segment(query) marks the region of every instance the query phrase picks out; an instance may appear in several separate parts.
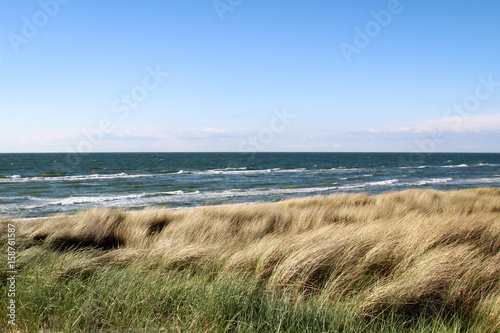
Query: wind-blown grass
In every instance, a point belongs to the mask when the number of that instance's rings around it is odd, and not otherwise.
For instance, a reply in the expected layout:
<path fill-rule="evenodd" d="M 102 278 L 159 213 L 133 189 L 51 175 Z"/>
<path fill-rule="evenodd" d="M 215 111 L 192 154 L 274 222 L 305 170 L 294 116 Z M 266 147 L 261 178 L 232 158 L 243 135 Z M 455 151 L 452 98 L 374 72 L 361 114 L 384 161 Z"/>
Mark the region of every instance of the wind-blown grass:
<path fill-rule="evenodd" d="M 44 330 L 71 332 L 120 331 L 243 332 L 402 332 L 453 332 L 464 331 L 500 332 L 500 187 L 446 192 L 419 190 L 395 192 L 374 196 L 363 194 L 321 196 L 249 205 L 226 205 L 180 210 L 149 208 L 139 211 L 96 209 L 34 221 L 17 221 L 18 260 L 20 275 L 17 286 L 17 330 L 33 332 Z M 3 294 L 0 323 L 7 327 L 5 310 L 8 298 Z M 6 247 L 6 219 L 2 225 L 2 248 Z M 3 255 L 0 264 L 5 267 L 7 259 Z"/>

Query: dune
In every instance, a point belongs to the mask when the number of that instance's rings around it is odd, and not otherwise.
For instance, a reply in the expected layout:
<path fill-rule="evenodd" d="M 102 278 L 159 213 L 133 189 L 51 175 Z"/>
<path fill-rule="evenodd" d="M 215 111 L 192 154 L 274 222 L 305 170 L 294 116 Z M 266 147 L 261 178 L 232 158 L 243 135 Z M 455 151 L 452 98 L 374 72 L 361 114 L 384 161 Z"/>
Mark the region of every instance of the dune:
<path fill-rule="evenodd" d="M 367 194 L 341 194 L 292 199 L 269 203 L 209 206 L 180 210 L 151 207 L 141 210 L 113 210 L 100 208 L 27 221 L 3 219 L 1 247 L 6 254 L 8 224 L 15 224 L 18 273 L 16 302 L 23 305 L 17 308 L 15 329 L 22 331 L 104 331 L 277 332 L 310 332 L 433 331 L 446 332 L 469 331 L 500 332 L 500 188 L 477 188 L 457 191 L 409 190 L 371 196 Z M 0 313 L 0 323 L 7 327 L 6 316 Z M 7 259 L 4 254 L 0 259 L 0 265 L 5 268 Z M 2 312 L 9 299 L 3 294 Z"/>

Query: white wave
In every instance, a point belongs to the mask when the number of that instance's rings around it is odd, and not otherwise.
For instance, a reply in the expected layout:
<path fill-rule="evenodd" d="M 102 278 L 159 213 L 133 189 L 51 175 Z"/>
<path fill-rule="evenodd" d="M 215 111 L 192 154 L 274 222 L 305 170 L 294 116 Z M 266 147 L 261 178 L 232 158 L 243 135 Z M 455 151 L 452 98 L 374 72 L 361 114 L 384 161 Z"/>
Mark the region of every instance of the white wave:
<path fill-rule="evenodd" d="M 493 177 L 471 178 L 459 179 L 447 178 L 435 178 L 406 183 L 402 183 L 401 185 L 406 185 L 415 186 L 431 184 L 448 183 L 453 182 L 454 185 L 460 184 L 461 185 L 474 185 L 489 184 L 496 183 L 500 184 L 500 177 Z"/>
<path fill-rule="evenodd" d="M 465 164 L 461 164 L 457 165 L 445 165 L 440 167 L 447 168 L 456 168 L 469 167 L 469 165 Z"/>
<path fill-rule="evenodd" d="M 46 199 L 34 197 L 32 196 L 0 196 L 0 202 L 1 200 L 8 201 L 20 200 L 37 201 L 46 201 Z"/>
<path fill-rule="evenodd" d="M 391 179 L 389 180 L 379 181 L 367 183 L 367 185 L 374 186 L 380 186 L 391 185 L 399 182 L 399 180 L 397 179 Z"/>
<path fill-rule="evenodd" d="M 469 178 L 465 179 L 457 180 L 457 183 L 464 184 L 484 184 L 499 183 L 500 185 L 500 177 L 494 177 L 496 178 L 490 177 L 484 177 L 482 178 Z"/>
<path fill-rule="evenodd" d="M 410 166 L 400 167 L 400 169 L 421 169 L 429 167 L 426 165 L 422 165 L 420 166 Z"/>
<path fill-rule="evenodd" d="M 359 184 L 357 185 L 347 185 L 338 187 L 339 190 L 346 190 L 353 189 L 362 188 L 366 187 L 366 184 Z"/>
<path fill-rule="evenodd" d="M 31 182 L 41 182 L 64 181 L 74 181 L 95 180 L 114 179 L 129 178 L 133 178 L 152 177 L 155 175 L 149 174 L 129 175 L 125 173 L 120 173 L 116 174 L 97 174 L 83 175 L 65 176 L 43 177 L 21 177 L 18 175 L 11 176 L 8 178 L 4 178 L 0 179 L 0 183 L 8 183 Z"/>
<path fill-rule="evenodd" d="M 432 179 L 424 180 L 408 183 L 408 185 L 412 185 L 419 186 L 423 185 L 441 183 L 445 183 L 449 182 L 453 180 L 453 178 L 434 178 Z"/>
<path fill-rule="evenodd" d="M 490 166 L 495 167 L 500 166 L 500 164 L 488 163 L 479 163 L 473 166 Z"/>
<path fill-rule="evenodd" d="M 281 169 L 277 168 L 275 169 L 271 169 L 272 171 L 270 172 L 287 173 L 297 173 L 311 171 L 315 171 L 313 170 L 309 170 L 305 168 L 287 169 Z"/>
<path fill-rule="evenodd" d="M 336 190 L 339 188 L 336 186 L 330 186 L 326 187 L 318 187 L 296 188 L 289 189 L 285 188 L 257 189 L 252 189 L 244 191 L 236 192 L 222 192 L 222 194 L 229 194 L 233 196 L 235 195 L 240 196 L 262 196 L 275 195 L 286 194 L 309 193 L 316 193 L 334 190 Z"/>
<path fill-rule="evenodd" d="M 177 190 L 173 191 L 162 192 L 152 193 L 147 193 L 143 196 L 147 197 L 162 196 L 177 195 L 181 195 L 185 193 L 184 191 L 180 190 Z"/>
<path fill-rule="evenodd" d="M 337 187 L 319 187 L 316 188 L 278 189 L 250 189 L 246 190 L 236 189 L 221 191 L 202 192 L 198 191 L 190 192 L 176 191 L 138 194 L 118 196 L 104 196 L 92 197 L 88 196 L 76 197 L 69 197 L 55 200 L 51 198 L 40 204 L 19 206 L 22 210 L 47 209 L 51 206 L 63 206 L 65 210 L 72 206 L 80 206 L 75 208 L 79 209 L 89 207 L 96 205 L 108 207 L 137 207 L 172 202 L 188 202 L 192 203 L 198 201 L 199 203 L 209 201 L 215 199 L 222 199 L 234 197 L 248 197 L 278 195 L 300 193 L 318 193 L 337 189 Z"/>
<path fill-rule="evenodd" d="M 341 167 L 337 167 L 339 168 L 322 169 L 318 169 L 318 171 L 328 171 L 345 172 L 359 172 L 364 171 L 369 169 L 365 168 L 353 168 Z"/>
<path fill-rule="evenodd" d="M 71 197 L 65 198 L 61 200 L 51 202 L 48 204 L 55 205 L 64 205 L 62 206 L 90 203 L 98 203 L 102 202 L 113 201 L 133 199 L 140 198 L 144 196 L 143 194 L 139 195 L 135 195 L 113 196 L 91 197 Z"/>
<path fill-rule="evenodd" d="M 257 174 L 280 173 L 286 173 L 303 172 L 310 171 L 305 168 L 289 169 L 272 168 L 266 169 L 247 170 L 246 168 L 226 168 L 222 169 L 215 169 L 199 171 L 192 171 L 188 173 L 200 175 L 209 174 L 207 175 L 222 174 L 229 175 L 252 174 Z"/>
<path fill-rule="evenodd" d="M 19 197 L 13 196 L 0 196 L 0 200 L 10 201 L 13 200 L 26 200 L 30 198 L 26 196 L 17 196 Z"/>
<path fill-rule="evenodd" d="M 85 204 L 95 204 L 113 201 L 123 201 L 127 200 L 140 198 L 144 197 L 144 194 L 133 194 L 135 195 L 112 196 L 101 196 L 93 197 L 89 196 L 75 197 L 69 197 L 57 200 L 47 199 L 43 200 L 46 202 L 36 205 L 25 205 L 19 207 L 26 210 L 33 209 L 42 208 L 48 206 L 71 206 Z"/>
<path fill-rule="evenodd" d="M 217 174 L 237 175 L 242 174 L 258 174 L 281 173 L 337 173 L 360 172 L 369 169 L 361 168 L 349 168 L 339 167 L 341 168 L 317 169 L 298 168 L 290 169 L 273 168 L 261 169 L 253 169 L 248 170 L 247 168 L 231 168 L 217 169 L 192 171 L 184 172 L 188 173 L 201 175 L 206 174 L 210 175 Z"/>
<path fill-rule="evenodd" d="M 243 191 L 244 190 L 238 189 L 229 189 L 231 190 L 226 190 L 221 193 L 226 193 L 230 194 L 235 193 L 239 193 Z"/>
<path fill-rule="evenodd" d="M 247 197 L 264 196 L 281 195 L 290 194 L 313 193 L 333 192 L 338 191 L 365 187 L 365 184 L 356 184 L 358 185 L 344 186 L 330 186 L 316 187 L 294 188 L 289 188 L 249 189 L 247 190 L 235 189 L 220 191 L 203 192 L 199 193 L 196 197 L 202 199 L 212 199 L 232 197 Z"/>
<path fill-rule="evenodd" d="M 331 186 L 295 188 L 258 188 L 244 189 L 238 188 L 214 191 L 199 192 L 201 191 L 186 192 L 182 190 L 136 194 L 100 196 L 88 196 L 57 198 L 39 198 L 25 197 L 21 199 L 37 201 L 25 206 L 14 205 L 6 211 L 13 211 L 18 209 L 51 212 L 55 210 L 62 211 L 70 211 L 94 206 L 117 207 L 140 207 L 157 204 L 177 206 L 177 203 L 190 206 L 218 202 L 222 202 L 226 199 L 241 198 L 236 201 L 270 200 L 267 198 L 284 198 L 289 195 L 312 194 L 328 194 L 343 191 L 354 191 L 369 187 L 386 186 L 420 186 L 430 184 L 442 184 L 452 182 L 456 184 L 483 184 L 500 183 L 500 176 L 491 178 L 462 179 L 442 178 L 434 178 L 417 180 L 412 182 L 403 182 L 398 179 L 390 179 L 379 181 L 353 183 L 340 186 L 336 184 Z M 2 213 L 7 205 L 0 205 Z M 242 171 L 253 171 L 251 170 L 238 170 Z"/>
<path fill-rule="evenodd" d="M 182 170 L 172 173 L 171 172 L 152 174 L 140 174 L 130 175 L 126 173 L 106 174 L 93 174 L 83 175 L 61 176 L 35 177 L 22 177 L 19 175 L 13 175 L 6 178 L 0 178 L 0 183 L 42 182 L 71 181 L 102 180 L 130 178 L 159 177 L 171 174 L 185 174 L 208 175 L 235 175 L 258 174 L 283 173 L 328 173 L 332 172 L 339 173 L 358 172 L 368 169 L 356 168 L 346 168 L 342 167 L 338 168 L 322 169 L 315 169 L 299 168 L 289 169 L 273 168 L 249 170 L 245 167 L 241 167 L 237 168 L 228 168 L 205 170 L 196 170 L 190 171 Z"/>

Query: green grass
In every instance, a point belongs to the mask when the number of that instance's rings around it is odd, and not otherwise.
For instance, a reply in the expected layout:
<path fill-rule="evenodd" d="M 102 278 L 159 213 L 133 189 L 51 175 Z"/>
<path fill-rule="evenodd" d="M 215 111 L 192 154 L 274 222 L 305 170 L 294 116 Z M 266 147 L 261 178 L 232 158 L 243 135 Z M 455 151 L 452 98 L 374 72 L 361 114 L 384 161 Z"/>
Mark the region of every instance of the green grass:
<path fill-rule="evenodd" d="M 17 301 L 24 306 L 18 313 L 18 326 L 21 331 L 37 332 L 43 329 L 59 332 L 85 332 L 110 331 L 155 332 L 159 331 L 172 332 L 404 332 L 453 332 L 466 331 L 459 320 L 436 318 L 430 320 L 420 317 L 409 323 L 396 319 L 361 318 L 354 313 L 355 307 L 348 301 L 326 303 L 315 297 L 299 300 L 290 293 L 267 290 L 259 286 L 255 278 L 238 273 L 218 275 L 215 266 L 193 267 L 178 271 L 151 270 L 136 263 L 125 267 L 96 267 L 90 270 L 63 274 L 71 263 L 82 261 L 94 255 L 93 251 L 61 254 L 54 252 L 33 251 L 22 259 L 23 273 L 17 286 L 20 296 Z"/>

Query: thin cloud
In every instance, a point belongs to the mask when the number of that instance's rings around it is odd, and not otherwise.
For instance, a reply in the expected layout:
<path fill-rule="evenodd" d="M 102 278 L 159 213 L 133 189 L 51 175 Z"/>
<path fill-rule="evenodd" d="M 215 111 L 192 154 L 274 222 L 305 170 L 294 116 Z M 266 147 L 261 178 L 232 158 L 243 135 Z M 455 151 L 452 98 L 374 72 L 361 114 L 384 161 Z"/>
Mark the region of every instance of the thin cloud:
<path fill-rule="evenodd" d="M 448 116 L 437 119 L 429 120 L 423 123 L 418 123 L 402 126 L 395 126 L 384 128 L 372 128 L 368 130 L 354 131 L 363 133 L 362 132 L 374 134 L 426 134 L 438 131 L 457 133 L 471 133 L 488 135 L 500 133 L 500 113 L 494 113 L 490 114 L 484 114 L 465 116 Z"/>
<path fill-rule="evenodd" d="M 218 138 L 225 137 L 229 136 L 230 132 L 228 130 L 212 128 L 200 129 L 186 128 L 188 129 L 183 129 L 176 131 L 174 135 L 179 139 L 184 140 L 196 140 L 214 138 Z"/>

